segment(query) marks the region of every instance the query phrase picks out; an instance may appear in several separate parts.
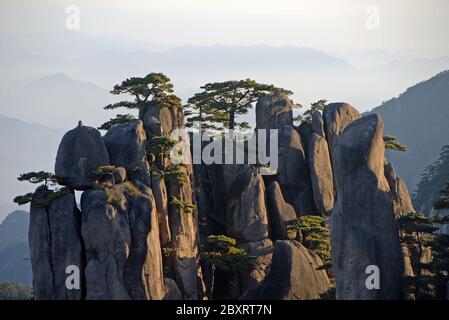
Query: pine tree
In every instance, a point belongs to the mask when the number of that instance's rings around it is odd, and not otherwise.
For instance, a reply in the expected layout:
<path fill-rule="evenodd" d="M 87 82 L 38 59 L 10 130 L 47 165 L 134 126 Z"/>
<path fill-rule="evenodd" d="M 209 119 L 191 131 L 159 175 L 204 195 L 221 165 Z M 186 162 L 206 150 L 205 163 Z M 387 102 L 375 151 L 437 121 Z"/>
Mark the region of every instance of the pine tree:
<path fill-rule="evenodd" d="M 390 150 L 403 152 L 407 151 L 407 147 L 399 142 L 397 138 L 393 136 L 389 135 L 387 135 L 383 137 L 383 139 L 385 143 L 385 149 L 389 149 Z"/>
<path fill-rule="evenodd" d="M 233 273 L 251 269 L 254 263 L 256 258 L 250 255 L 243 249 L 236 247 L 236 240 L 232 238 L 222 235 L 211 235 L 207 238 L 205 247 L 202 254 L 203 258 L 211 265 L 211 286 L 209 295 L 209 299 L 213 297 L 214 283 L 215 271 L 218 269 L 228 273 Z"/>
<path fill-rule="evenodd" d="M 312 116 L 314 112 L 317 112 L 322 113 L 325 107 L 326 107 L 327 101 L 326 99 L 321 99 L 316 102 L 312 103 L 309 109 L 305 111 L 303 115 L 299 115 L 293 120 L 300 122 L 305 122 L 303 121 L 310 123 L 312 122 Z"/>
<path fill-rule="evenodd" d="M 193 122 L 197 121 L 201 123 L 201 130 L 210 129 L 221 130 L 226 128 L 231 129 L 239 128 L 244 129 L 249 127 L 248 123 L 244 122 L 237 122 L 237 117 L 248 113 L 254 103 L 262 97 L 274 93 L 278 92 L 291 95 L 291 91 L 271 85 L 257 83 L 253 80 L 247 79 L 245 80 L 208 83 L 201 87 L 203 91 L 196 94 L 188 100 L 187 108 L 189 108 L 188 126 L 192 126 Z"/>
<path fill-rule="evenodd" d="M 41 207 L 47 207 L 52 202 L 58 198 L 71 193 L 71 190 L 67 188 L 59 186 L 57 182 L 59 178 L 52 173 L 44 171 L 39 171 L 37 172 L 30 172 L 21 174 L 17 179 L 20 181 L 27 181 L 33 184 L 39 184 L 35 191 L 22 195 L 16 196 L 13 201 L 19 205 L 23 205 L 33 201 L 35 202 L 36 206 Z"/>
<path fill-rule="evenodd" d="M 97 128 L 100 130 L 108 130 L 115 125 L 126 123 L 137 119 L 132 115 L 130 114 L 119 114 L 114 118 L 113 118 L 108 121 L 104 123 L 99 127 Z"/>

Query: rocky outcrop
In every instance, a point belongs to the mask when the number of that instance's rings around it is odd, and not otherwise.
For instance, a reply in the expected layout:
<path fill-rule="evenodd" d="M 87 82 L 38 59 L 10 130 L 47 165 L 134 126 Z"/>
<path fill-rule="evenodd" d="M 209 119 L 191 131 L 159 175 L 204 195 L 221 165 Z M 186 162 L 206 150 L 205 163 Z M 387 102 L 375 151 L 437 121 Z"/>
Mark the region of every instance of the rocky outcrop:
<path fill-rule="evenodd" d="M 297 194 L 307 187 L 310 180 L 308 166 L 304 149 L 300 136 L 292 126 L 285 125 L 279 129 L 278 168 L 277 179 L 280 185 L 283 194 L 288 202 L 292 204 Z"/>
<path fill-rule="evenodd" d="M 313 132 L 320 136 L 320 137 L 325 138 L 324 124 L 322 116 L 320 112 L 317 111 L 312 114 L 312 126 Z"/>
<path fill-rule="evenodd" d="M 103 137 L 110 157 L 110 164 L 119 167 L 125 168 L 129 179 L 132 180 L 138 180 L 149 186 L 151 185 L 151 179 L 146 154 L 146 150 L 145 146 L 146 140 L 146 135 L 143 124 L 140 120 L 130 122 L 113 126 Z"/>
<path fill-rule="evenodd" d="M 132 299 L 137 300 L 163 300 L 165 293 L 161 247 L 159 239 L 159 228 L 155 204 L 152 194 L 151 189 L 147 189 L 146 192 L 131 199 L 131 209 L 129 212 L 129 222 L 131 233 L 131 244 L 129 254 L 124 271 L 124 280 L 126 288 Z"/>
<path fill-rule="evenodd" d="M 223 165 L 223 173 L 226 198 L 226 212 L 227 234 L 235 239 L 239 242 L 247 242 L 263 240 L 268 237 L 268 216 L 266 208 L 265 189 L 264 182 L 256 167 L 245 165 Z"/>
<path fill-rule="evenodd" d="M 330 214 L 334 204 L 334 199 L 333 176 L 328 147 L 326 140 L 314 132 L 311 136 L 309 144 L 308 156 L 313 193 L 315 205 L 321 215 Z"/>
<path fill-rule="evenodd" d="M 275 243 L 271 266 L 268 274 L 260 286 L 244 295 L 242 298 L 260 300 L 297 300 L 318 299 L 320 294 L 324 293 L 330 289 L 331 284 L 325 270 L 317 270 L 322 264 L 321 260 L 318 256 L 295 241 L 283 240 Z"/>
<path fill-rule="evenodd" d="M 278 129 L 285 125 L 293 126 L 293 112 L 292 114 L 293 103 L 287 95 L 278 93 L 272 95 L 263 97 L 257 102 L 256 107 L 256 128 L 265 129 Z"/>
<path fill-rule="evenodd" d="M 415 212 L 410 195 L 406 186 L 404 182 L 401 178 L 397 176 L 392 164 L 385 159 L 384 173 L 389 185 L 390 189 L 394 202 L 394 210 L 397 217 L 408 213 Z"/>
<path fill-rule="evenodd" d="M 323 111 L 323 116 L 324 126 L 326 138 L 328 142 L 330 154 L 332 158 L 334 144 L 337 138 L 343 131 L 347 125 L 361 117 L 359 112 L 355 108 L 350 105 L 346 103 L 331 103 L 326 106 Z"/>
<path fill-rule="evenodd" d="M 152 189 L 156 205 L 156 208 L 159 226 L 159 233 L 161 246 L 165 246 L 170 243 L 171 239 L 171 234 L 169 222 L 168 217 L 168 197 L 165 182 L 162 178 L 161 173 L 153 173 L 152 178 Z"/>
<path fill-rule="evenodd" d="M 68 194 L 55 199 L 49 207 L 42 206 L 39 200 L 46 196 L 47 191 L 41 191 L 36 193 L 31 205 L 29 235 L 30 253 L 33 275 L 34 298 L 38 300 L 47 300 L 51 299 L 62 300 L 80 300 L 83 296 L 82 278 L 84 269 L 83 248 L 79 231 L 81 217 L 75 203 L 74 194 Z M 69 275 L 67 271 L 74 276 L 72 287 L 67 287 L 66 282 Z M 74 266 L 78 271 L 72 270 Z"/>
<path fill-rule="evenodd" d="M 376 115 L 369 115 L 349 124 L 334 144 L 333 163 L 334 174 L 337 191 L 337 197 L 331 218 L 331 241 L 333 269 L 336 279 L 336 289 L 337 299 L 401 299 L 403 262 L 399 240 L 399 234 L 390 189 L 384 174 L 384 158 L 383 121 Z M 365 283 L 369 274 L 365 274 L 367 266 L 377 266 L 380 271 L 380 288 L 376 290 L 367 288 Z"/>
<path fill-rule="evenodd" d="M 57 152 L 55 167 L 55 173 L 59 178 L 59 183 L 74 189 L 81 190 L 85 190 L 93 186 L 94 179 L 93 174 L 98 167 L 109 164 L 109 156 L 107 150 L 100 133 L 97 129 L 90 127 L 80 125 L 69 131 L 63 136 Z"/>
<path fill-rule="evenodd" d="M 175 117 L 178 118 L 178 115 L 172 114 L 169 108 L 156 105 L 151 105 L 150 107 L 146 108 L 140 118 L 143 121 L 145 130 L 148 138 L 151 142 L 151 138 L 165 134 L 169 134 L 173 128 L 173 121 Z"/>
<path fill-rule="evenodd" d="M 172 257 L 172 269 L 173 277 L 176 281 L 183 295 L 184 299 L 189 300 L 199 299 L 202 295 L 201 272 L 199 268 L 199 257 L 197 223 L 194 209 L 189 210 L 178 203 L 180 202 L 188 206 L 193 206 L 193 196 L 190 181 L 187 175 L 186 181 L 181 181 L 174 179 L 169 179 L 167 187 L 168 191 L 169 203 L 168 209 L 171 234 L 171 246 L 174 250 Z M 188 170 L 184 167 L 185 174 Z"/>
<path fill-rule="evenodd" d="M 289 204 L 285 202 L 278 182 L 274 181 L 270 185 L 267 191 L 267 200 L 269 216 L 269 221 L 271 233 L 270 238 L 274 240 L 279 240 L 294 239 L 296 236 L 296 231 L 288 231 L 288 225 L 289 221 L 296 219 L 296 213 L 294 208 Z"/>
<path fill-rule="evenodd" d="M 183 298 L 182 294 L 177 285 L 175 280 L 168 278 L 164 278 L 164 283 L 166 290 L 164 300 L 183 300 Z"/>
<path fill-rule="evenodd" d="M 82 193 L 81 206 L 83 214 L 82 223 L 82 235 L 86 250 L 86 268 L 85 272 L 86 282 L 86 299 L 99 300 L 118 299 L 122 300 L 131 298 L 126 289 L 123 277 L 124 269 L 128 258 L 131 241 L 131 234 L 129 229 L 128 218 L 124 209 L 126 200 L 123 194 L 119 190 L 117 195 L 116 204 L 117 208 L 107 201 L 107 197 L 105 192 L 101 190 L 89 190 Z"/>

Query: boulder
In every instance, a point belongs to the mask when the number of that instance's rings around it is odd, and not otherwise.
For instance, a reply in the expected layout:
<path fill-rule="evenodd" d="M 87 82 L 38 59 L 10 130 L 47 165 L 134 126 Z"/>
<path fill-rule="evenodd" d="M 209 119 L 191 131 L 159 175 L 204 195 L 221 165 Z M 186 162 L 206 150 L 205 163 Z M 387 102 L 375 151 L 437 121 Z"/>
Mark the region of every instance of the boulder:
<path fill-rule="evenodd" d="M 332 158 L 333 150 L 333 146 L 337 137 L 341 134 L 345 127 L 353 121 L 359 119 L 361 116 L 359 112 L 355 108 L 350 105 L 346 103 L 331 103 L 326 106 L 323 111 L 323 117 L 325 133 L 326 138 L 329 146 L 329 150 Z"/>
<path fill-rule="evenodd" d="M 313 194 L 315 205 L 320 214 L 330 214 L 334 204 L 334 197 L 333 176 L 327 142 L 324 138 L 314 132 L 310 139 L 308 152 L 308 156 L 311 178 Z"/>
<path fill-rule="evenodd" d="M 336 291 L 337 299 L 363 300 L 368 299 L 400 299 L 402 295 L 402 284 L 403 260 L 399 238 L 399 233 L 389 186 L 384 174 L 384 156 L 383 121 L 378 115 L 372 114 L 350 123 L 336 141 L 332 158 L 337 196 L 331 218 L 331 240 L 333 271 L 336 279 Z M 380 289 L 367 289 L 366 281 L 370 274 L 366 274 L 368 266 L 377 266 L 379 269 Z"/>
<path fill-rule="evenodd" d="M 272 263 L 268 274 L 261 285 L 246 294 L 241 298 L 255 300 L 305 300 L 318 299 L 321 294 L 329 290 L 331 286 L 327 273 L 323 270 L 317 270 L 322 264 L 321 258 L 295 241 L 283 240 L 278 240 L 275 244 L 272 259 Z"/>
<path fill-rule="evenodd" d="M 272 263 L 273 245 L 272 241 L 269 239 L 264 239 L 259 241 L 253 242 L 247 242 L 236 245 L 241 249 L 245 250 L 247 254 L 256 258 L 253 267 L 249 270 L 239 271 L 239 292 L 235 296 L 236 299 L 248 290 L 254 289 L 262 283 L 266 276 L 269 270 Z"/>
<path fill-rule="evenodd" d="M 147 185 L 151 185 L 151 180 L 148 163 L 146 157 L 146 149 L 145 145 L 146 141 L 146 135 L 142 121 L 137 120 L 126 123 L 116 125 L 109 129 L 103 138 L 109 153 L 111 166 L 112 165 L 125 168 L 127 172 L 129 180 L 139 180 Z"/>
<path fill-rule="evenodd" d="M 58 148 L 55 165 L 55 173 L 59 178 L 59 183 L 63 185 L 68 186 L 73 189 L 84 190 L 92 187 L 94 180 L 93 174 L 98 167 L 109 164 L 109 156 L 105 145 L 100 133 L 96 128 L 81 125 L 69 131 L 64 135 Z"/>
<path fill-rule="evenodd" d="M 117 185 L 118 184 L 125 182 L 126 178 L 126 169 L 122 167 L 117 167 L 116 169 L 115 167 L 113 173 L 114 181 Z"/>
<path fill-rule="evenodd" d="M 317 111 L 315 111 L 312 115 L 312 126 L 313 132 L 320 136 L 320 137 L 325 138 L 324 125 L 323 119 L 321 113 Z"/>
<path fill-rule="evenodd" d="M 156 105 L 153 105 L 145 109 L 143 116 L 141 118 L 144 124 L 145 131 L 147 135 L 149 141 L 156 136 L 160 136 L 164 134 L 168 134 L 172 131 L 173 127 L 173 120 L 174 116 L 169 108 Z"/>
<path fill-rule="evenodd" d="M 290 238 L 292 239 L 296 238 L 296 232 L 288 231 L 288 222 L 297 218 L 295 210 L 291 205 L 285 202 L 278 182 L 272 182 L 269 187 L 267 191 L 267 201 L 271 234 L 271 238 L 273 241 L 278 240 L 285 240 Z"/>
<path fill-rule="evenodd" d="M 274 95 L 267 96 L 260 98 L 256 105 L 256 129 L 278 129 L 284 125 L 293 126 L 293 112 L 292 114 L 293 103 L 287 95 L 279 93 L 272 94 Z"/>
<path fill-rule="evenodd" d="M 265 189 L 264 182 L 260 174 L 258 169 L 250 165 L 222 165 L 223 175 L 223 185 L 225 189 L 226 209 L 226 225 L 227 235 L 235 239 L 239 242 L 259 241 L 268 238 L 268 216 L 266 208 Z"/>

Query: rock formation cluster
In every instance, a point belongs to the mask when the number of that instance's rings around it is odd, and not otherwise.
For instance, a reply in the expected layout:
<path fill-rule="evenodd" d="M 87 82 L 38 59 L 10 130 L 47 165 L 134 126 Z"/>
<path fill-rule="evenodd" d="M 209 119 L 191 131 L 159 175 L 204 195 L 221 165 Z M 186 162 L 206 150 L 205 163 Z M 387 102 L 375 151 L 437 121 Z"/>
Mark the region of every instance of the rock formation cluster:
<path fill-rule="evenodd" d="M 319 256 L 304 246 L 300 233 L 288 227 L 290 221 L 305 215 L 319 215 L 330 219 L 332 264 L 337 299 L 401 299 L 404 260 L 398 236 L 397 216 L 413 209 L 406 187 L 384 155 L 383 120 L 377 115 L 361 116 L 355 108 L 345 103 L 328 104 L 322 114 L 314 112 L 311 122 L 294 127 L 292 111 L 293 105 L 288 96 L 277 94 L 260 99 L 256 105 L 257 129 L 277 129 L 279 134 L 278 171 L 274 176 L 261 175 L 260 168 L 253 165 L 227 164 L 197 165 L 181 167 L 185 178 L 177 179 L 154 169 L 155 159 L 149 154 L 153 139 L 185 126 L 182 110 L 153 106 L 139 115 L 141 119 L 113 126 L 103 137 L 97 129 L 80 125 L 64 135 L 57 154 L 54 172 L 71 192 L 57 199 L 47 207 L 36 206 L 37 193 L 32 201 L 29 236 L 35 299 L 204 299 L 211 285 L 210 268 L 201 255 L 207 236 L 222 234 L 235 239 L 237 246 L 256 258 L 252 268 L 229 274 L 216 273 L 213 298 L 254 299 L 317 299 L 333 286 L 327 272 L 318 268 L 324 264 Z M 380 271 L 380 288 L 373 290 L 366 287 L 366 267 L 376 265 Z M 80 273 L 79 289 L 69 289 L 66 284 L 68 265 L 78 266 Z M 76 203 L 75 191 L 82 191 L 79 209 Z M 102 166 L 111 170 L 100 176 L 96 173 Z"/>

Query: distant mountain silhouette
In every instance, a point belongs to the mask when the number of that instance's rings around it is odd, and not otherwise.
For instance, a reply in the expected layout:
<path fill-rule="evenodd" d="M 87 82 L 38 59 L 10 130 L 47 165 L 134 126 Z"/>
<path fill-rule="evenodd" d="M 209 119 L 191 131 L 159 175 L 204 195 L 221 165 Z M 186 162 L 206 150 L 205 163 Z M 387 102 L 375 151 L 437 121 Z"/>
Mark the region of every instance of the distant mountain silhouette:
<path fill-rule="evenodd" d="M 106 112 L 102 110 L 102 107 L 108 104 L 113 99 L 108 91 L 94 84 L 90 83 L 73 80 L 62 73 L 56 73 L 33 82 L 22 89 L 17 93 L 1 102 L 2 111 L 6 114 L 12 114 L 24 121 L 35 122 L 57 128 L 69 129 L 75 127 L 79 119 L 85 120 L 86 124 L 97 126 L 106 120 L 107 116 Z M 85 118 L 89 115 L 89 119 Z"/>
<path fill-rule="evenodd" d="M 29 217 L 29 213 L 25 211 L 14 211 L 6 217 L 4 221 L 0 225 L 0 282 L 10 281 L 21 282 L 27 284 L 31 284 L 32 277 L 31 274 L 31 266 L 29 258 L 28 233 Z"/>
<path fill-rule="evenodd" d="M 437 159 L 442 146 L 449 144 L 449 71 L 444 71 L 428 80 L 411 87 L 398 97 L 384 103 L 371 111 L 381 115 L 385 123 L 385 133 L 396 136 L 400 141 L 408 147 L 408 151 L 403 153 L 399 152 L 389 152 L 388 156 L 394 164 L 399 174 L 405 181 L 412 191 L 426 166 L 432 163 Z"/>

